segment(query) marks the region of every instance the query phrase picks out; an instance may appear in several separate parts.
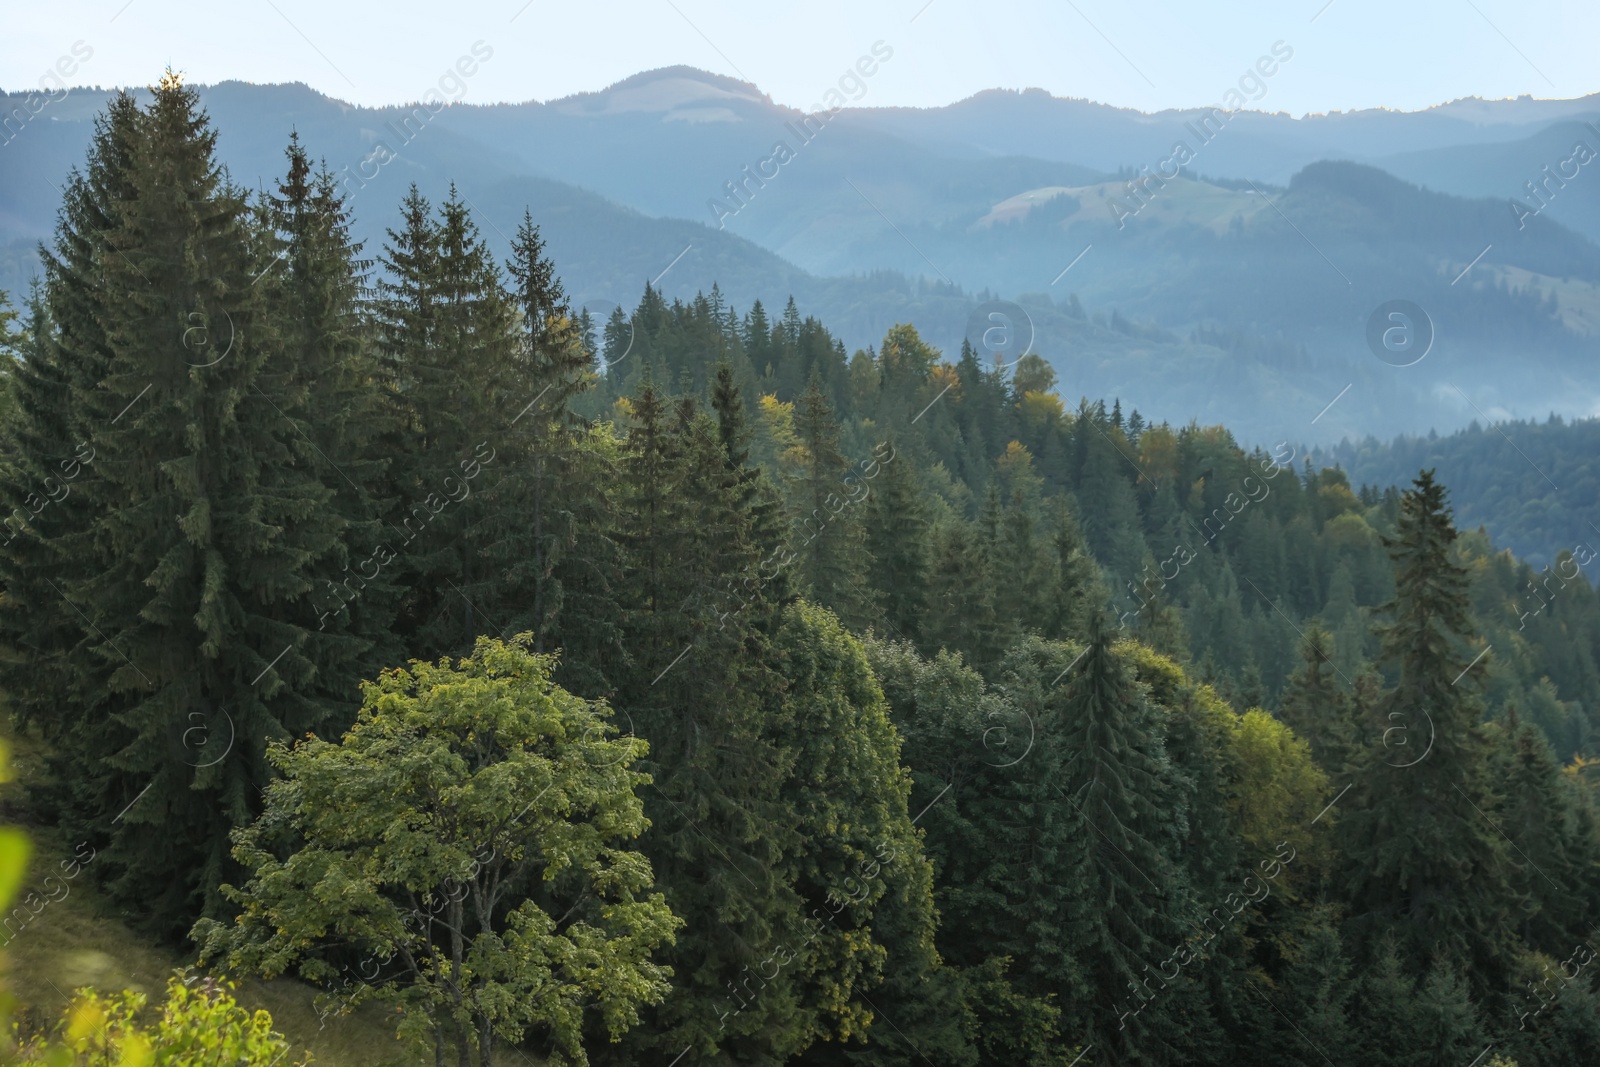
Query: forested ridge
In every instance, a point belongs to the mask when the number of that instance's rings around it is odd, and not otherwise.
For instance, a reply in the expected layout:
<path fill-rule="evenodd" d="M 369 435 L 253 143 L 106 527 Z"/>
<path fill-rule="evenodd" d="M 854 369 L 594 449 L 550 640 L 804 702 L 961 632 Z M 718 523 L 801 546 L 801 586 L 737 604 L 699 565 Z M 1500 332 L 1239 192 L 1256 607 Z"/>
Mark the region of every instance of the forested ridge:
<path fill-rule="evenodd" d="M 1592 554 L 1600 534 L 1600 485 L 1590 465 L 1600 443 L 1600 418 L 1566 420 L 1553 414 L 1544 420 L 1515 420 L 1484 426 L 1475 421 L 1468 428 L 1448 435 L 1401 436 L 1385 443 L 1371 437 L 1316 451 L 1317 458 L 1340 465 L 1358 480 L 1390 485 L 1421 467 L 1434 468 L 1457 494 L 1461 526 L 1484 525 L 1498 541 L 1541 569 L 1554 564 L 1561 550 Z"/>
<path fill-rule="evenodd" d="M 636 309 L 598 321 L 569 304 L 531 216 L 497 263 L 467 202 L 410 195 L 381 250 L 356 246 L 337 183 L 290 138 L 282 181 L 256 194 L 230 183 L 194 93 L 169 73 L 146 105 L 115 97 L 64 197 L 43 280 L 8 324 L 0 681 L 16 723 L 52 753 L 27 815 L 95 848 L 91 874 L 140 926 L 235 974 L 299 974 L 320 988 L 328 1025 L 363 1000 L 382 1000 L 434 1062 L 945 1064 L 1577 1065 L 1593 1062 L 1600 1026 L 1593 957 L 1600 902 L 1600 810 L 1591 763 L 1600 687 L 1600 601 L 1571 552 L 1538 573 L 1478 532 L 1457 532 L 1444 483 L 1422 470 L 1407 490 L 1362 488 L 1281 446 L 1244 451 L 1222 427 L 1152 425 L 1117 401 L 1067 404 L 1044 359 L 993 367 L 969 347 L 949 359 L 901 324 L 872 349 L 848 353 L 821 322 L 707 295 L 669 303 L 648 285 Z"/>

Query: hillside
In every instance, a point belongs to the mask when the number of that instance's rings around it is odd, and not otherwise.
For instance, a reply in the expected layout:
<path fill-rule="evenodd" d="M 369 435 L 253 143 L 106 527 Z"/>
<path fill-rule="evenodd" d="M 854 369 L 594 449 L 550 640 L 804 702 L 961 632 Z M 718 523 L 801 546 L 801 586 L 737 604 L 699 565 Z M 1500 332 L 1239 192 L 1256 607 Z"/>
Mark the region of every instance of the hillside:
<path fill-rule="evenodd" d="M 1595 458 L 1600 455 L 1600 419 L 1566 421 L 1553 417 L 1545 421 L 1523 421 L 1472 426 L 1447 435 L 1403 436 L 1386 442 L 1371 438 L 1313 451 L 1314 462 L 1340 465 L 1355 483 L 1385 486 L 1402 485 L 1418 468 L 1433 468 L 1455 491 L 1462 526 L 1484 526 L 1495 540 L 1540 569 L 1552 563 L 1561 551 L 1577 553 L 1580 546 L 1600 551 L 1600 477 Z"/>
<path fill-rule="evenodd" d="M 26 786 L 0 798 L 61 877 L 25 886 L 23 833 L 0 835 L 0 893 L 30 1014 L 19 1062 L 268 1067 L 319 1040 L 330 1064 L 399 1060 L 387 1028 L 440 1063 L 1006 1067 L 1292 1067 L 1329 1048 L 1376 1067 L 1454 1067 L 1497 1048 L 1493 1067 L 1590 1067 L 1600 989 L 1578 964 L 1551 999 L 1527 994 L 1590 947 L 1600 902 L 1600 601 L 1586 544 L 1538 571 L 1480 530 L 1457 528 L 1460 488 L 1423 469 L 1381 488 L 1309 461 L 1288 437 L 1266 450 L 1224 425 L 1154 418 L 1130 402 L 1081 399 L 1049 360 L 993 341 L 1029 313 L 1002 303 L 977 343 L 941 352 L 907 321 L 853 352 L 833 326 L 775 294 L 739 306 L 718 287 L 683 299 L 655 287 L 601 317 L 574 307 L 524 192 L 567 242 L 582 211 L 631 225 L 632 211 L 517 175 L 404 196 L 384 247 L 367 252 L 352 235 L 354 202 L 291 141 L 285 178 L 255 197 L 227 179 L 198 93 L 169 69 L 146 102 L 113 99 L 64 194 L 48 282 L 5 329 L 0 421 L 0 680 Z M 1272 393 L 1316 358 L 1290 340 L 1198 321 L 1184 334 L 1068 297 L 1033 302 L 1070 353 L 1116 353 L 1076 377 L 1213 364 L 1167 388 L 1272 400 L 1261 421 L 1294 421 L 1296 398 Z M 1323 163 L 1274 190 L 1337 255 L 1355 255 L 1377 219 L 1419 248 L 1475 210 L 1353 163 Z M 1146 248 L 1183 231 L 1243 257 L 1284 236 L 1245 191 L 1220 182 L 1181 185 Z M 978 229 L 1079 229 L 1085 180 L 1062 177 Z M 139 993 L 63 993 L 63 980 L 149 989 L 170 964 L 205 968 L 139 1017 Z M 1565 231 L 1551 231 L 1495 261 L 1506 272 L 1557 263 Z M 305 1021 L 324 996 L 371 1005 L 330 1034 Z M 1361 389 L 1394 400 L 1403 362 L 1373 354 Z M 1303 258 L 1281 253 L 1279 294 L 1315 306 Z M 1558 474 L 1593 496 L 1578 444 L 1553 431 L 1535 458 L 1574 445 Z M 239 1009 L 214 984 L 229 975 L 275 1016 Z M 1520 306 L 1488 287 L 1472 296 L 1504 321 Z M 1503 474 L 1493 504 L 1539 500 Z M 1203 229 L 1220 205 L 1238 224 Z M 959 309 L 958 290 L 919 291 Z"/>

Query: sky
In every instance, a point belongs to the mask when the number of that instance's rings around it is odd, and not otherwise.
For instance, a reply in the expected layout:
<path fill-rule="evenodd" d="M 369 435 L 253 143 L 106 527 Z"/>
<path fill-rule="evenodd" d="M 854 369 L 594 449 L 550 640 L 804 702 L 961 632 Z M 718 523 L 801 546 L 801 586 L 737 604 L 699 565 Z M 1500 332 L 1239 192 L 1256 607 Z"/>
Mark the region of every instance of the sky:
<path fill-rule="evenodd" d="M 1254 107 L 1296 115 L 1380 107 L 1411 111 L 1466 96 L 1568 98 L 1600 91 L 1594 44 L 1600 37 L 1600 5 L 1593 0 L 1554 0 L 1532 7 L 1509 0 L 981 0 L 815 0 L 786 4 L 749 0 L 486 0 L 351 2 L 347 0 L 56 0 L 51 4 L 9 5 L 0 42 L 0 89 L 34 89 L 57 71 L 69 85 L 146 85 L 170 64 L 192 81 L 302 82 L 349 103 L 380 105 L 419 99 L 465 56 L 474 70 L 458 97 L 464 102 L 548 100 L 605 87 L 640 71 L 682 63 L 752 82 L 779 103 L 808 109 L 877 43 L 893 51 L 858 106 L 940 106 L 990 88 L 1032 88 L 1147 111 L 1213 104 L 1280 41 L 1294 53 Z"/>

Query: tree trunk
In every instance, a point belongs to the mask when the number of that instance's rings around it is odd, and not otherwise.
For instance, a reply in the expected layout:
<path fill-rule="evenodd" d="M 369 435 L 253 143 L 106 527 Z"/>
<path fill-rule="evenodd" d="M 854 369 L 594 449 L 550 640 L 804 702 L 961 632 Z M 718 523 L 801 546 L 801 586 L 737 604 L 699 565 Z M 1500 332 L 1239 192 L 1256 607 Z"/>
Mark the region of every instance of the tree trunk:
<path fill-rule="evenodd" d="M 491 1067 L 493 1055 L 493 1034 L 492 1025 L 486 1017 L 480 1020 L 479 1029 L 479 1059 L 480 1067 Z"/>

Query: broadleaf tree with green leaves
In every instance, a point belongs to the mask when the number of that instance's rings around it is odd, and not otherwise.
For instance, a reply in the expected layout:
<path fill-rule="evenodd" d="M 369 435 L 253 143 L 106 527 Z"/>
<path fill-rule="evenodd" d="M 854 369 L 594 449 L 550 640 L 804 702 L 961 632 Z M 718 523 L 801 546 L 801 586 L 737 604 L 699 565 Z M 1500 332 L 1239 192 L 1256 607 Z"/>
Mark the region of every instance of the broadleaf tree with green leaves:
<path fill-rule="evenodd" d="M 639 738 L 617 737 L 606 706 L 570 695 L 550 681 L 555 658 L 528 652 L 529 634 L 508 643 L 480 637 L 471 657 L 392 670 L 366 684 L 359 720 L 338 743 L 312 737 L 270 749 L 270 760 L 282 776 L 269 786 L 262 818 L 235 835 L 235 857 L 252 872 L 248 883 L 223 890 L 242 910 L 234 925 L 202 920 L 193 932 L 205 959 L 269 977 L 296 968 L 306 980 L 328 984 L 339 978 L 341 954 L 365 953 L 361 973 L 375 976 L 350 988 L 346 1004 L 379 997 L 402 1012 L 401 1035 L 432 1044 L 439 1064 L 451 1053 L 460 1067 L 490 1067 L 499 1048 L 537 1037 L 550 1063 L 588 1063 L 582 1037 L 588 1019 L 615 1037 L 636 1023 L 638 1007 L 662 1000 L 672 971 L 652 958 L 681 924 L 654 888 L 651 865 L 632 844 L 650 826 L 637 792 L 650 778 L 632 767 L 647 748 Z"/>

